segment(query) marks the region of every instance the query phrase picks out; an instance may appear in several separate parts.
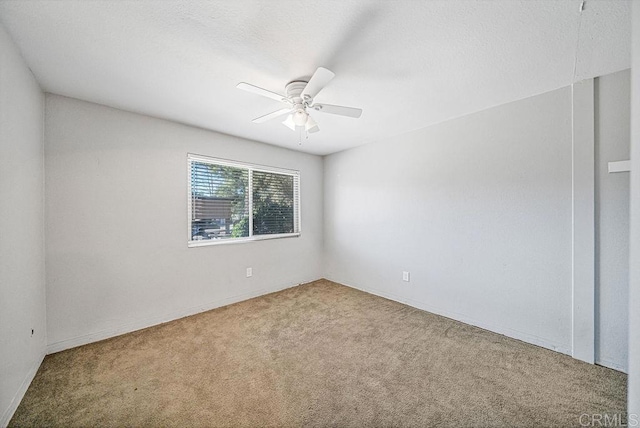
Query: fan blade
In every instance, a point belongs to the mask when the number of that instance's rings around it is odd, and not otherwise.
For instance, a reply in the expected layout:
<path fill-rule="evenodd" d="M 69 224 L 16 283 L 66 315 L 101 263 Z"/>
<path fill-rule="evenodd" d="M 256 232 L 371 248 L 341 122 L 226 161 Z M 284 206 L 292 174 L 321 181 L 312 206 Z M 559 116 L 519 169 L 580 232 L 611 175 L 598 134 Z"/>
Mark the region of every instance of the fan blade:
<path fill-rule="evenodd" d="M 256 118 L 251 121 L 254 123 L 263 123 L 267 121 L 278 117 L 291 112 L 293 110 L 291 109 L 285 108 L 273 112 L 263 116 Z"/>
<path fill-rule="evenodd" d="M 326 104 L 315 104 L 311 107 L 315 110 L 320 112 L 338 115 L 350 117 L 355 118 L 359 118 L 362 113 L 362 109 L 334 105 Z"/>
<path fill-rule="evenodd" d="M 289 115 L 282 123 L 289 128 L 294 131 L 296 130 L 296 126 L 293 120 L 293 119 L 292 115 Z"/>
<path fill-rule="evenodd" d="M 315 120 L 309 115 L 306 123 L 305 124 L 305 130 L 310 133 L 314 133 L 319 131 L 319 128 Z"/>
<path fill-rule="evenodd" d="M 287 98 L 284 96 L 267 90 L 247 83 L 242 82 L 237 85 L 236 88 L 249 92 L 269 98 L 273 99 L 277 101 L 286 102 Z"/>
<path fill-rule="evenodd" d="M 313 75 L 307 84 L 302 92 L 303 98 L 313 99 L 330 81 L 334 78 L 335 74 L 329 70 L 320 66 Z"/>

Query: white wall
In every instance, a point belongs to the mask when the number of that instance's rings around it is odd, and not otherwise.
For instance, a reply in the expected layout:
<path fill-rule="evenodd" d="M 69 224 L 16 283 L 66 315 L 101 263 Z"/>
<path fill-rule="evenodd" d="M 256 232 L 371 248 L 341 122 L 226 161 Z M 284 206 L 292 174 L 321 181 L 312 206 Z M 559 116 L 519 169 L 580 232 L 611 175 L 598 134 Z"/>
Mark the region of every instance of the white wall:
<path fill-rule="evenodd" d="M 572 317 L 572 145 L 571 89 L 565 88 L 487 110 L 380 142 L 328 156 L 325 160 L 325 246 L 326 276 L 339 282 L 566 353 L 571 353 Z M 402 282 L 401 271 L 411 271 L 411 282 Z"/>
<path fill-rule="evenodd" d="M 43 156 L 43 109 L 44 97 L 37 83 L 4 29 L 0 26 L 0 426 L 5 426 L 16 409 L 44 356 L 46 341 L 44 269 Z"/>
<path fill-rule="evenodd" d="M 628 70 L 596 78 L 595 88 L 596 210 L 596 363 L 624 371 L 627 371 L 628 339 L 628 306 L 629 244 L 629 172 L 608 174 L 608 162 L 629 159 L 630 128 L 630 72 Z"/>
<path fill-rule="evenodd" d="M 45 131 L 46 181 L 46 225 L 48 348 L 50 352 L 82 344 L 316 279 L 322 277 L 322 157 L 314 156 L 55 95 L 47 95 Z M 187 152 L 301 171 L 302 237 L 193 248 L 187 248 Z M 245 278 L 245 267 L 253 267 L 253 278 Z"/>
<path fill-rule="evenodd" d="M 326 276 L 337 281 L 539 345 L 623 371 L 627 368 L 628 189 L 628 173 L 607 174 L 607 162 L 629 159 L 629 70 L 597 78 L 594 93 L 592 81 L 579 82 L 578 88 L 564 88 L 327 157 L 325 161 L 325 248 Z M 402 270 L 411 272 L 411 282 L 402 282 Z M 588 263 L 576 262 L 578 251 Z M 571 229 L 580 220 L 583 227 Z"/>
<path fill-rule="evenodd" d="M 640 252 L 640 101 L 640 5 L 637 1 L 632 4 L 632 42 L 631 101 L 632 105 L 631 110 L 631 154 L 632 166 L 631 177 L 630 240 L 630 273 L 629 296 L 629 366 L 628 389 L 628 416 L 634 415 L 636 421 L 640 420 L 640 310 Z"/>

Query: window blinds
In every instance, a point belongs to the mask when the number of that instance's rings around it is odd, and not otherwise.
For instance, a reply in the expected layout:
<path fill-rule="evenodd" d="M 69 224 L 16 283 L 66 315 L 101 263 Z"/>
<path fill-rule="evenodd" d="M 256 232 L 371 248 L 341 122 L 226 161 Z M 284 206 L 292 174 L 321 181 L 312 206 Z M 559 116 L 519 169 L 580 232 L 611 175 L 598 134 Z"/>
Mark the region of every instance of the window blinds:
<path fill-rule="evenodd" d="M 191 163 L 191 240 L 219 239 L 248 236 L 249 203 L 248 198 L 249 170 L 240 168 L 195 161 Z"/>
<path fill-rule="evenodd" d="M 290 233 L 296 232 L 297 205 L 295 201 L 298 190 L 294 176 L 254 170 L 252 179 L 253 191 L 253 233 L 256 235 Z"/>
<path fill-rule="evenodd" d="M 222 241 L 261 239 L 288 236 L 298 236 L 300 231 L 299 192 L 299 172 L 246 164 L 210 158 L 189 155 L 189 244 L 205 245 Z"/>

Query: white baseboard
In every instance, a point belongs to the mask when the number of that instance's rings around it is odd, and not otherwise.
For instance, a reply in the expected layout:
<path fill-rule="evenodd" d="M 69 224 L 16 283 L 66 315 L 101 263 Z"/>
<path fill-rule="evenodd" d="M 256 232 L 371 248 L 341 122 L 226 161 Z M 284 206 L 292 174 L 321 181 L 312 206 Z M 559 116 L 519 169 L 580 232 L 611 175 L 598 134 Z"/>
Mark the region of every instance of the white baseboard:
<path fill-rule="evenodd" d="M 570 346 L 552 341 L 547 339 L 505 327 L 492 324 L 476 320 L 465 315 L 435 307 L 423 302 L 398 296 L 391 293 L 385 292 L 378 290 L 360 287 L 348 284 L 327 277 L 328 280 L 368 293 L 401 303 L 438 315 L 468 324 L 515 339 L 561 353 L 571 355 L 571 351 Z"/>
<path fill-rule="evenodd" d="M 173 311 L 164 315 L 131 321 L 115 327 L 88 334 L 59 341 L 47 344 L 46 353 L 50 354 L 117 336 L 189 316 L 231 304 L 279 291 L 316 281 L 312 280 L 302 283 L 257 290 L 233 296 L 196 306 Z"/>
<path fill-rule="evenodd" d="M 18 390 L 15 394 L 9 406 L 3 413 L 0 419 L 0 427 L 6 428 L 18 407 L 35 376 L 45 356 L 44 353 L 37 361 L 37 362 L 28 372 Z"/>
<path fill-rule="evenodd" d="M 625 373 L 628 373 L 627 368 L 626 366 L 617 362 L 611 360 L 598 358 L 597 360 L 596 358 L 595 364 L 612 369 L 618 371 Z"/>

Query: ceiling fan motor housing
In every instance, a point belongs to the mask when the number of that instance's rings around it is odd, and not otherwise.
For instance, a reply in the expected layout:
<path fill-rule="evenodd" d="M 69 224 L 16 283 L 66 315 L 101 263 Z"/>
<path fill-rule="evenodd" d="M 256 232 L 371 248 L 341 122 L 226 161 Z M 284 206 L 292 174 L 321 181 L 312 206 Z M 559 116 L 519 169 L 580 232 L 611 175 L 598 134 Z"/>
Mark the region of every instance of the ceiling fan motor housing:
<path fill-rule="evenodd" d="M 308 82 L 304 81 L 292 81 L 285 86 L 287 97 L 295 104 L 303 104 L 303 100 L 301 95 Z M 310 99 L 304 101 L 311 101 Z"/>
<path fill-rule="evenodd" d="M 304 126 L 308 118 L 308 113 L 306 112 L 306 108 L 311 99 L 302 99 L 302 93 L 308 82 L 304 81 L 293 81 L 288 83 L 285 88 L 287 96 L 292 103 L 295 110 L 292 114 L 292 119 L 296 126 Z"/>

